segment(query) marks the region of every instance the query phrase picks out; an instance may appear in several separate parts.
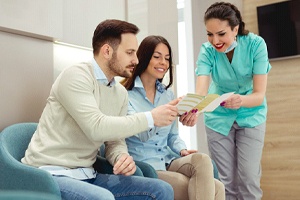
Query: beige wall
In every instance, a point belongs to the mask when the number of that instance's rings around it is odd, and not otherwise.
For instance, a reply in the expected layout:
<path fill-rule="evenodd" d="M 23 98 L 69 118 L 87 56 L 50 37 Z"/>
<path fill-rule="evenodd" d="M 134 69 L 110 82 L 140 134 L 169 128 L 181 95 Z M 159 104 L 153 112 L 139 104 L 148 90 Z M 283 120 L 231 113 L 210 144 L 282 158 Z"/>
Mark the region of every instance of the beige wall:
<path fill-rule="evenodd" d="M 268 77 L 267 97 L 268 103 L 268 109 L 267 130 L 265 140 L 265 145 L 263 153 L 262 168 L 262 176 L 261 185 L 264 192 L 263 200 L 298 200 L 300 197 L 300 192 L 299 188 L 300 182 L 300 137 L 299 133 L 300 125 L 300 94 L 298 91 L 300 87 L 300 58 L 290 58 L 290 59 L 271 61 L 272 68 Z M 256 7 L 258 6 L 283 1 L 277 0 L 243 0 L 243 16 L 246 24 L 246 28 L 256 33 L 258 32 L 257 24 Z"/>
<path fill-rule="evenodd" d="M 45 104 L 53 79 L 53 49 L 52 44 L 46 41 L 13 34 L 0 31 L 0 93 L 0 131 L 5 127 L 13 123 L 20 122 L 37 121 Z"/>

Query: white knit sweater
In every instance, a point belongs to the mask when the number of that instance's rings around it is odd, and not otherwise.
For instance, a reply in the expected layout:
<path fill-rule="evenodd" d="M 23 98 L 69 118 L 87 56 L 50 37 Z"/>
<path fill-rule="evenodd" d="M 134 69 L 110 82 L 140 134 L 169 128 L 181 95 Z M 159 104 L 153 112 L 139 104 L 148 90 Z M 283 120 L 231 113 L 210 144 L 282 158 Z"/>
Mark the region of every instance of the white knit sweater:
<path fill-rule="evenodd" d="M 104 141 L 111 141 L 107 153 L 109 162 L 113 164 L 117 156 L 122 152 L 127 152 L 126 146 L 122 138 L 128 137 L 143 131 L 147 130 L 148 126 L 146 115 L 142 112 L 135 115 L 127 116 L 128 95 L 126 90 L 121 84 L 117 83 L 113 87 L 108 87 L 98 83 L 95 77 L 92 64 L 88 63 L 83 63 L 68 68 L 62 72 L 53 84 L 46 106 L 41 116 L 37 130 L 34 134 L 22 162 L 37 167 L 47 165 L 63 166 L 68 168 L 87 167 L 91 167 L 95 161 L 98 149 Z"/>

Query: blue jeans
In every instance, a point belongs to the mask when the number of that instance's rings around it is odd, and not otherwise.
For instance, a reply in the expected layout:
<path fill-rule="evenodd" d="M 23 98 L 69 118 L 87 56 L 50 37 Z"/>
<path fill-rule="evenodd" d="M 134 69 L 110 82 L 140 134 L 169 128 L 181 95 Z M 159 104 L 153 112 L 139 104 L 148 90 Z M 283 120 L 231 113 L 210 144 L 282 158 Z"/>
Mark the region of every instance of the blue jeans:
<path fill-rule="evenodd" d="M 157 179 L 135 176 L 126 176 L 120 175 L 102 174 L 98 173 L 96 178 L 81 181 L 67 177 L 61 176 L 54 176 L 54 180 L 56 180 L 60 188 L 62 199 L 67 200 L 115 200 L 113 199 L 122 200 L 174 200 L 174 193 L 172 187 L 167 183 L 161 180 Z"/>

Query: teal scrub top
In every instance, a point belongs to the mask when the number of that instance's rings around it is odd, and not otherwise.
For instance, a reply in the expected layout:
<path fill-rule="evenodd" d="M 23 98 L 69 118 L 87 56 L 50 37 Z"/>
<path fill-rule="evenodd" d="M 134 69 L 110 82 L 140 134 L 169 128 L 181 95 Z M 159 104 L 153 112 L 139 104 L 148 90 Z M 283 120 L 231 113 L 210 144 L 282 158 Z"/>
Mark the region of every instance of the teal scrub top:
<path fill-rule="evenodd" d="M 253 90 L 253 75 L 258 74 L 267 74 L 271 68 L 268 58 L 267 46 L 264 40 L 260 36 L 250 33 L 247 35 L 237 35 L 237 42 L 238 44 L 234 51 L 232 62 L 230 63 L 225 53 L 219 52 L 208 42 L 202 44 L 197 62 L 196 61 L 197 67 L 195 71 L 197 76 L 204 75 L 210 75 L 212 79 L 208 92 L 210 94 L 217 94 L 221 95 L 228 92 L 234 92 L 243 95 L 251 94 Z M 235 120 L 240 127 L 254 127 L 266 121 L 267 109 L 266 97 L 262 104 L 258 106 L 250 108 L 242 107 L 238 109 L 229 109 L 220 106 L 211 113 L 205 113 L 204 120 L 205 120 L 205 124 L 208 128 L 227 136 Z"/>

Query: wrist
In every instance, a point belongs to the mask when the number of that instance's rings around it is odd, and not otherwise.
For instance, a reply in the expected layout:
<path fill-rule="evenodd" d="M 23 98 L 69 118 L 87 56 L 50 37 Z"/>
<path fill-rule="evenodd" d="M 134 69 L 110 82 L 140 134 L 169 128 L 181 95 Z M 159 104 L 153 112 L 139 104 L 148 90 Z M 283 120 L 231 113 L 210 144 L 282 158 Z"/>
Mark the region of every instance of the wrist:
<path fill-rule="evenodd" d="M 187 151 L 187 149 L 182 149 L 180 152 L 180 156 L 184 155 L 183 154 L 183 151 Z"/>

